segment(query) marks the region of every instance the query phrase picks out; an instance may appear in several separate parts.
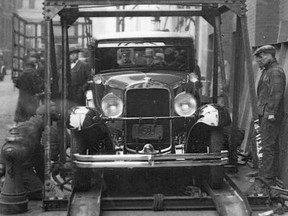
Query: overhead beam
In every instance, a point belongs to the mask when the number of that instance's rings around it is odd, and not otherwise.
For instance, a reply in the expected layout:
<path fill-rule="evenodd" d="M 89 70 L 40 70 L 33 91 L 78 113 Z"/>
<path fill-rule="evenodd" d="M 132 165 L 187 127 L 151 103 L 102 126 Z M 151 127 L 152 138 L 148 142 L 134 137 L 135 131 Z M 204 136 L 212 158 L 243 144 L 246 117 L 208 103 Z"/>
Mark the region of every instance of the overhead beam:
<path fill-rule="evenodd" d="M 115 11 L 83 11 L 78 13 L 79 17 L 153 17 L 157 16 L 161 17 L 174 16 L 202 16 L 206 14 L 202 11 L 184 10 L 148 10 L 150 11 L 144 10 L 137 10 L 119 10 Z"/>
<path fill-rule="evenodd" d="M 245 0 L 180 0 L 129 0 L 61 0 L 63 1 L 55 0 L 45 0 L 44 5 L 56 6 L 65 5 L 117 5 L 131 5 L 135 4 L 139 5 L 148 4 L 153 4 L 157 5 L 161 4 L 176 5 L 185 5 L 206 4 L 240 4 L 240 5 L 245 3 Z"/>

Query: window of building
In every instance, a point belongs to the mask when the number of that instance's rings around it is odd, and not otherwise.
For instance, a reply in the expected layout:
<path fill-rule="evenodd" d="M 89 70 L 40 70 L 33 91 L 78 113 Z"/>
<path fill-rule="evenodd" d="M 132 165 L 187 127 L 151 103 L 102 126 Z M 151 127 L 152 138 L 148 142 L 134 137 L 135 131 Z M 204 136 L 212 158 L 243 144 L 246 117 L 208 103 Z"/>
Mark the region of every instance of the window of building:
<path fill-rule="evenodd" d="M 35 0 L 29 0 L 29 9 L 35 9 Z"/>
<path fill-rule="evenodd" d="M 23 8 L 23 0 L 15 0 L 16 4 L 16 8 L 19 9 Z"/>

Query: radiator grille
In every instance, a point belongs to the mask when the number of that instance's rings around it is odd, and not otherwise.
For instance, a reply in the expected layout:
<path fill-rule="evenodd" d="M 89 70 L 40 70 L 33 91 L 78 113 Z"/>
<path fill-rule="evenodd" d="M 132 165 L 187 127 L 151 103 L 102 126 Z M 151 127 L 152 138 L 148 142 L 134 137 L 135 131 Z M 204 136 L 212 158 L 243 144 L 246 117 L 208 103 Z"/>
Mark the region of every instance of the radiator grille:
<path fill-rule="evenodd" d="M 155 117 L 170 116 L 170 100 L 169 91 L 165 89 L 135 89 L 127 91 L 126 97 L 126 117 Z M 140 121 L 136 120 L 126 122 L 126 142 L 137 145 L 143 143 L 143 144 L 148 143 L 155 144 L 156 148 L 161 148 L 161 145 L 165 144 L 169 144 L 170 138 L 170 129 L 169 120 L 157 120 L 156 122 L 153 120 L 142 120 Z"/>

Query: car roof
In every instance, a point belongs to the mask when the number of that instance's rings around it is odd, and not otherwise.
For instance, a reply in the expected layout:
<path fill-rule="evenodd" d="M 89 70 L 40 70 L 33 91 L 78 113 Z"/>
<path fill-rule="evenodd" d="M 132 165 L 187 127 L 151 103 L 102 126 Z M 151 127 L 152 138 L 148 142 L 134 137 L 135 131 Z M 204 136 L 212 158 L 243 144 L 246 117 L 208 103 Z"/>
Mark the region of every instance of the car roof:
<path fill-rule="evenodd" d="M 166 32 L 158 31 L 155 31 L 151 32 L 117 32 L 112 34 L 100 35 L 94 37 L 94 40 L 99 41 L 121 40 L 138 39 L 142 39 L 165 38 L 167 39 L 172 38 L 192 39 L 193 39 L 191 35 L 191 34 L 183 32 Z"/>

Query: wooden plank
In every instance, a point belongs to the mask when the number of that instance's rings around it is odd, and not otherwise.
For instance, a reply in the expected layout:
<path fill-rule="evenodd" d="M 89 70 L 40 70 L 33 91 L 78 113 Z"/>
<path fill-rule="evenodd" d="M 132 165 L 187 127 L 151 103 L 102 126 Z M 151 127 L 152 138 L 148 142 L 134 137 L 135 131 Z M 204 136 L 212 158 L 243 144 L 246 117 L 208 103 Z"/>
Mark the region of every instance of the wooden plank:
<path fill-rule="evenodd" d="M 222 216 L 247 216 L 252 215 L 251 209 L 246 199 L 239 190 L 235 190 L 232 186 L 232 181 L 228 182 L 226 178 L 224 180 L 224 184 L 222 188 L 217 190 L 211 188 L 207 182 L 204 182 L 204 186 L 206 189 L 208 193 L 212 198 L 213 199 L 216 206 L 217 212 Z"/>
<path fill-rule="evenodd" d="M 83 215 L 88 216 L 100 216 L 101 208 L 101 200 L 102 186 L 100 185 L 96 185 L 89 190 L 90 191 L 80 192 L 76 192 L 74 191 L 71 197 L 68 212 L 68 216 L 79 216 Z"/>

